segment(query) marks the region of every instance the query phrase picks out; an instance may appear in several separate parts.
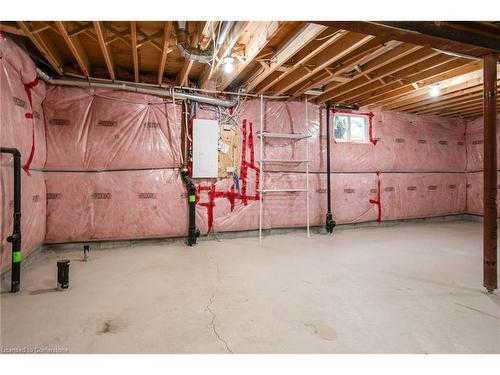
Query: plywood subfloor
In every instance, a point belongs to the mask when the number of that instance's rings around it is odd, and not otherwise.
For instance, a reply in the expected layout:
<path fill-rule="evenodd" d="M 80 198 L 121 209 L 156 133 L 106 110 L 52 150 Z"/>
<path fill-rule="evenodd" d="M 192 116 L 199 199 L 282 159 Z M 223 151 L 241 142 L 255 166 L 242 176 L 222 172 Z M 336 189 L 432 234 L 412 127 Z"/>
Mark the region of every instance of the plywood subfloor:
<path fill-rule="evenodd" d="M 81 252 L 45 253 L 25 271 L 20 295 L 1 294 L 1 345 L 3 349 L 25 347 L 68 351 L 72 353 L 143 353 L 500 353 L 500 294 L 486 294 L 482 287 L 481 224 L 468 221 L 425 224 L 402 224 L 394 227 L 357 229 L 338 231 L 333 236 L 316 234 L 308 239 L 301 233 L 269 236 L 260 245 L 257 238 L 226 239 L 221 241 L 204 241 L 192 249 L 179 244 L 162 244 L 93 251 L 89 262 L 81 262 Z M 71 258 L 70 289 L 64 292 L 53 291 L 56 281 L 56 259 Z"/>

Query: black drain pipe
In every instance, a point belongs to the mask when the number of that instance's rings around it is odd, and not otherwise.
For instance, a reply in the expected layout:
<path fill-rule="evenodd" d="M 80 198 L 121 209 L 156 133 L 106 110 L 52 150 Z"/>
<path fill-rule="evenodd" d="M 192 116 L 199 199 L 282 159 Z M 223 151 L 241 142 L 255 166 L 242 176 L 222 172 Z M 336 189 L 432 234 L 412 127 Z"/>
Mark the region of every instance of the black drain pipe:
<path fill-rule="evenodd" d="M 21 155 L 18 149 L 14 148 L 8 148 L 0 147 L 1 153 L 5 153 L 12 154 L 14 159 L 14 201 L 13 224 L 13 234 L 6 239 L 12 244 L 12 258 L 11 281 L 11 292 L 14 293 L 20 291 L 20 275 L 21 253 Z"/>
<path fill-rule="evenodd" d="M 326 223 L 325 227 L 326 227 L 327 232 L 332 233 L 335 226 L 336 226 L 336 222 L 333 220 L 333 216 L 331 210 L 331 178 L 330 155 L 331 157 L 330 150 L 330 106 L 328 103 L 326 106 L 326 124 L 327 146 L 327 206 Z"/>
<path fill-rule="evenodd" d="M 189 229 L 187 241 L 187 246 L 191 246 L 196 245 L 197 239 L 200 235 L 200 231 L 196 226 L 196 210 L 195 212 L 196 199 L 195 195 L 196 189 L 195 184 L 193 183 L 186 170 L 182 170 L 181 175 L 183 180 L 186 185 L 188 192 L 189 216 Z"/>

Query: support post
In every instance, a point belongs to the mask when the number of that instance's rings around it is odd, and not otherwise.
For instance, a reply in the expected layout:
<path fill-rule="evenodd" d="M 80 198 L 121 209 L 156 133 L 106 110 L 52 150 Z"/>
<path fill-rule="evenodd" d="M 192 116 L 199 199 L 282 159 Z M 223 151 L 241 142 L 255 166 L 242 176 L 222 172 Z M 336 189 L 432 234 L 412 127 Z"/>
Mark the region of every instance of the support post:
<path fill-rule="evenodd" d="M 259 187 L 259 241 L 262 242 L 263 213 L 263 181 L 264 177 L 263 166 L 263 157 L 264 153 L 263 152 L 264 142 L 263 138 L 264 126 L 264 104 L 263 95 L 260 95 L 260 119 L 259 123 L 260 128 L 260 132 L 259 163 L 260 172 Z"/>
<path fill-rule="evenodd" d="M 491 54 L 483 57 L 484 115 L 484 194 L 483 199 L 484 203 L 483 238 L 483 285 L 490 293 L 497 288 L 497 165 L 496 142 L 496 119 L 497 89 L 496 84 L 497 68 L 495 55 Z"/>
<path fill-rule="evenodd" d="M 327 207 L 326 222 L 325 227 L 328 233 L 332 233 L 334 228 L 336 225 L 335 221 L 333 220 L 333 216 L 331 210 L 331 173 L 330 160 L 331 156 L 330 151 L 330 106 L 328 103 L 326 106 L 326 119 L 327 153 Z"/>
<path fill-rule="evenodd" d="M 307 233 L 307 237 L 310 237 L 310 207 L 309 184 L 309 138 L 305 138 L 306 146 L 306 174 L 306 221 Z M 306 120 L 305 125 L 305 132 L 309 132 L 309 128 L 308 107 L 308 99 L 305 95 L 305 116 Z"/>

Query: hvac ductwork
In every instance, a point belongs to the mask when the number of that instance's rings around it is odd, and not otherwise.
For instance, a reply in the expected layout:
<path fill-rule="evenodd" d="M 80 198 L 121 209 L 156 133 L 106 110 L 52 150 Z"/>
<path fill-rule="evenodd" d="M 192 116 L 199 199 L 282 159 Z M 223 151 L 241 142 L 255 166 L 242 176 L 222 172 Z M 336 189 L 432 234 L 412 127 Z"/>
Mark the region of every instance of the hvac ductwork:
<path fill-rule="evenodd" d="M 213 58 L 213 47 L 210 47 L 205 50 L 202 50 L 198 47 L 191 47 L 189 41 L 189 34 L 187 30 L 187 21 L 179 21 L 175 24 L 177 25 L 176 30 L 177 46 L 181 54 L 184 58 L 188 60 L 192 60 L 207 64 L 210 64 Z"/>
<path fill-rule="evenodd" d="M 122 83 L 120 84 L 111 82 L 107 83 L 98 82 L 90 80 L 87 81 L 81 80 L 54 79 L 41 70 L 37 68 L 38 77 L 48 83 L 53 85 L 66 86 L 71 86 L 91 88 L 100 88 L 116 90 L 120 90 L 164 97 L 174 97 L 178 100 L 186 100 L 218 106 L 225 107 L 232 107 L 236 105 L 239 99 L 235 96 L 230 100 L 222 99 L 185 92 L 183 91 L 175 91 L 172 89 L 167 89 L 141 86 L 140 84 L 128 83 Z"/>

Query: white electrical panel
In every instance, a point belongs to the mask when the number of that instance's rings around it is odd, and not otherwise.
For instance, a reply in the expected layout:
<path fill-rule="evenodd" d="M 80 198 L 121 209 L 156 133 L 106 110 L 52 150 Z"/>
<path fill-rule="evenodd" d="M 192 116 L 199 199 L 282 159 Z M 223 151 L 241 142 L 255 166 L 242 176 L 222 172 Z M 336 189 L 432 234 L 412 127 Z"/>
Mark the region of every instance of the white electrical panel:
<path fill-rule="evenodd" d="M 218 120 L 194 119 L 193 124 L 193 169 L 192 173 L 194 178 L 207 178 L 218 177 L 218 155 L 219 147 L 218 143 L 220 130 Z"/>

